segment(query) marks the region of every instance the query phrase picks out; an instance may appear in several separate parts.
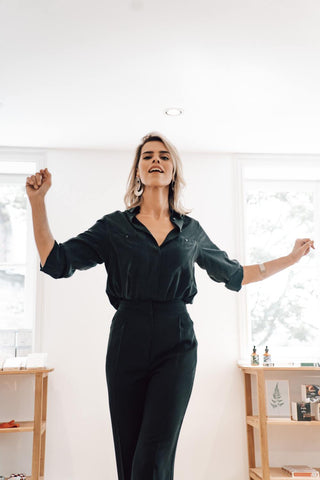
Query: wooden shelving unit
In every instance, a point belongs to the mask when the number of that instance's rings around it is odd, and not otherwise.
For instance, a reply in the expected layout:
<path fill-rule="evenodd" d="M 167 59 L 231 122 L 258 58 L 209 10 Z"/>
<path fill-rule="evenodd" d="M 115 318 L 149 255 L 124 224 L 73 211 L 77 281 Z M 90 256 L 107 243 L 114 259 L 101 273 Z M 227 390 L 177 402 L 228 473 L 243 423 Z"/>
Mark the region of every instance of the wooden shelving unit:
<path fill-rule="evenodd" d="M 48 373 L 53 371 L 55 369 L 44 369 L 12 370 L 2 371 L 0 369 L 0 376 L 13 375 L 35 375 L 35 386 L 34 417 L 33 421 L 15 421 L 21 425 L 17 428 L 10 428 L 0 429 L 0 434 L 5 434 L 21 432 L 33 432 L 33 445 L 32 468 L 32 475 L 27 477 L 28 480 L 44 480 L 45 443 L 47 410 L 47 395 Z"/>
<path fill-rule="evenodd" d="M 286 480 L 289 478 L 293 478 L 288 474 L 286 475 L 284 471 L 280 468 L 270 468 L 270 478 L 273 480 Z M 255 480 L 264 480 L 264 478 L 262 472 L 262 468 L 253 468 L 251 469 L 250 470 L 250 478 L 254 479 Z M 318 469 L 319 471 L 320 473 L 320 469 Z"/>
<path fill-rule="evenodd" d="M 270 468 L 269 461 L 268 432 L 268 426 L 280 427 L 287 427 L 298 426 L 302 428 L 320 428 L 320 421 L 303 422 L 286 419 L 267 418 L 266 409 L 265 372 L 274 371 L 282 372 L 285 371 L 297 371 L 301 372 L 308 371 L 314 371 L 318 372 L 320 378 L 320 367 L 263 367 L 261 366 L 251 367 L 239 365 L 244 374 L 246 413 L 247 435 L 248 458 L 249 466 L 249 477 L 253 480 L 286 480 L 291 477 L 280 468 Z M 258 415 L 253 415 L 251 380 L 252 375 L 256 378 L 257 386 Z M 260 444 L 261 460 L 261 467 L 256 467 L 254 430 L 258 432 Z"/>

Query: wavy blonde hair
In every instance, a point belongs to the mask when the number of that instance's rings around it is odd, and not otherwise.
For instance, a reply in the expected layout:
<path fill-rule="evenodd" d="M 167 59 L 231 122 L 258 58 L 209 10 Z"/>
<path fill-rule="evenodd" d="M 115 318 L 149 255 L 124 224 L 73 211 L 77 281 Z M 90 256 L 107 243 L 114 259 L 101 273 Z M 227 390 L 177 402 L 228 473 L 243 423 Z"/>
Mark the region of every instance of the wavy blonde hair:
<path fill-rule="evenodd" d="M 136 183 L 136 174 L 141 154 L 142 147 L 147 143 L 153 141 L 159 141 L 163 143 L 169 152 L 173 162 L 173 174 L 174 188 L 172 188 L 172 181 L 169 185 L 169 195 L 168 199 L 169 203 L 169 208 L 183 215 L 190 213 L 192 211 L 186 209 L 181 203 L 181 199 L 182 189 L 185 187 L 186 183 L 183 177 L 182 164 L 178 151 L 172 143 L 161 134 L 157 132 L 151 132 L 142 138 L 141 142 L 136 149 L 134 161 L 128 178 L 126 192 L 124 197 L 124 201 L 127 209 L 132 208 L 141 204 L 143 195 L 139 196 L 135 195 L 134 191 Z"/>

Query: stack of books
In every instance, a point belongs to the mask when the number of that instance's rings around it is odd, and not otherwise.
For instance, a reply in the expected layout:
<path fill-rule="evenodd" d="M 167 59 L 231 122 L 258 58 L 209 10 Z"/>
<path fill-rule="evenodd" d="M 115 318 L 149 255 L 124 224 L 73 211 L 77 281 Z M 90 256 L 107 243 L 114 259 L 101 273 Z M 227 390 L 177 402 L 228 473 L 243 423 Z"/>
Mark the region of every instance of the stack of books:
<path fill-rule="evenodd" d="M 319 471 L 309 466 L 305 465 L 286 465 L 281 468 L 285 471 L 285 472 L 290 474 L 291 478 L 319 478 Z"/>

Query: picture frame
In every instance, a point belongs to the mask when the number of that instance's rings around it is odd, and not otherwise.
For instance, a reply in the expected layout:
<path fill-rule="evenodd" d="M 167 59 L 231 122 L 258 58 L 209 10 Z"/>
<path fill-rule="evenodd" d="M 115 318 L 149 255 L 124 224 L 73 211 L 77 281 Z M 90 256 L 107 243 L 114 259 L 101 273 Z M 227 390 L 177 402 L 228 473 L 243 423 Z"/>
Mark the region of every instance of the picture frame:
<path fill-rule="evenodd" d="M 271 418 L 285 418 L 290 419 L 291 417 L 290 401 L 289 384 L 289 380 L 266 380 L 266 402 L 267 416 Z"/>

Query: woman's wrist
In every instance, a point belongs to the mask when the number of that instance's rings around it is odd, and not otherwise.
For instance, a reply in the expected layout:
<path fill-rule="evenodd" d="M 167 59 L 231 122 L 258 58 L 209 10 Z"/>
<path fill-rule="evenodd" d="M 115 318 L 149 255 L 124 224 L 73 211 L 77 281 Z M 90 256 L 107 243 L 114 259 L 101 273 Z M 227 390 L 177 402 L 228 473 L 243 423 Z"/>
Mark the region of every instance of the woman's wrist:
<path fill-rule="evenodd" d="M 299 258 L 292 252 L 288 255 L 287 256 L 289 264 L 289 266 L 293 265 L 299 261 Z"/>
<path fill-rule="evenodd" d="M 29 196 L 29 201 L 32 208 L 35 207 L 42 206 L 44 203 L 45 196 L 43 195 L 36 195 L 30 198 Z"/>

